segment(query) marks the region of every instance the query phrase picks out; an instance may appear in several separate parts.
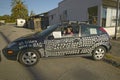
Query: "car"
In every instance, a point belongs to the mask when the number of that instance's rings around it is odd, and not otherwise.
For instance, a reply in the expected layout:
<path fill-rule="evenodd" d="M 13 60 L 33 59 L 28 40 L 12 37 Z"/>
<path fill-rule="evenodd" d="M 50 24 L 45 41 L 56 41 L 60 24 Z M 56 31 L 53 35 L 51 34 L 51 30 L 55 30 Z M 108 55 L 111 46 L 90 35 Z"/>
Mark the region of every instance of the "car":
<path fill-rule="evenodd" d="M 106 31 L 105 32 L 104 28 L 99 26 L 87 24 L 81 23 L 82 24 L 67 25 L 63 25 L 57 24 L 53 25 L 46 29 L 41 32 L 39 32 L 25 36 L 19 38 L 9 44 L 7 44 L 9 45 L 2 50 L 2 51 L 5 57 L 10 60 L 14 60 L 18 61 L 22 64 L 26 66 L 30 66 L 34 65 L 38 62 L 40 58 L 53 57 L 62 56 L 60 57 L 71 56 L 89 56 L 93 57 L 94 60 L 99 60 L 103 59 L 104 55 L 111 49 L 110 38 Z M 68 25 L 69 27 L 73 33 L 71 34 L 65 34 L 65 30 L 68 30 Z"/>

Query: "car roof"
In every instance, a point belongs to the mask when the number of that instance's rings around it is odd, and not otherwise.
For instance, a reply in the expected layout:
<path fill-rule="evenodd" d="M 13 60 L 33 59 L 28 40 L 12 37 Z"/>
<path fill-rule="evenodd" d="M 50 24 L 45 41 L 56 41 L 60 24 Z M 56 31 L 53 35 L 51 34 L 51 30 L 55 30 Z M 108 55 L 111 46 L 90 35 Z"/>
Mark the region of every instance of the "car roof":
<path fill-rule="evenodd" d="M 82 25 L 92 27 L 100 27 L 100 26 L 92 24 L 88 24 L 82 23 L 79 25 Z"/>

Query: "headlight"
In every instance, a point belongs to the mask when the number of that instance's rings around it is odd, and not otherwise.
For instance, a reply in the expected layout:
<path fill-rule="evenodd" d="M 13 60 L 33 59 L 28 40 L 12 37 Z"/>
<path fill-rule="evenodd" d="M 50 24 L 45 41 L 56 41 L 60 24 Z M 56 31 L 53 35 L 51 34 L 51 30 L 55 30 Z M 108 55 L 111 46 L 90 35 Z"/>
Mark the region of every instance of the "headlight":
<path fill-rule="evenodd" d="M 7 48 L 9 48 L 17 44 L 15 42 L 11 42 L 13 43 L 8 44 Z"/>

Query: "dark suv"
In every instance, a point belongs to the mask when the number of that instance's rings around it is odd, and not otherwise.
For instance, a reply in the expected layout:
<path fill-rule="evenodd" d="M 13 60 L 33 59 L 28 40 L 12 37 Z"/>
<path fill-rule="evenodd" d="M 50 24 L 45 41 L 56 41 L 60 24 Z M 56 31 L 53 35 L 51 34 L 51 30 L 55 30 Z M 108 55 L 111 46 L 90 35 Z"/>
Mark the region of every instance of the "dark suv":
<path fill-rule="evenodd" d="M 34 34 L 28 35 L 24 37 L 19 38 L 16 40 L 12 42 L 6 47 L 2 50 L 5 57 L 10 60 L 17 60 L 21 63 L 25 65 L 30 66 L 35 64 L 38 62 L 39 58 L 48 57 L 53 56 L 51 57 L 58 56 L 70 56 L 76 55 L 74 56 L 81 55 L 90 55 L 96 60 L 100 60 L 104 57 L 105 53 L 109 51 L 111 47 L 109 39 L 109 36 L 105 30 L 101 27 L 93 25 L 84 24 L 81 24 L 77 25 L 55 25 L 51 26 L 45 30 L 41 32 L 38 32 Z M 67 31 L 69 32 L 71 30 L 72 33 L 67 34 L 66 30 Z M 69 27 L 69 30 L 68 29 Z"/>

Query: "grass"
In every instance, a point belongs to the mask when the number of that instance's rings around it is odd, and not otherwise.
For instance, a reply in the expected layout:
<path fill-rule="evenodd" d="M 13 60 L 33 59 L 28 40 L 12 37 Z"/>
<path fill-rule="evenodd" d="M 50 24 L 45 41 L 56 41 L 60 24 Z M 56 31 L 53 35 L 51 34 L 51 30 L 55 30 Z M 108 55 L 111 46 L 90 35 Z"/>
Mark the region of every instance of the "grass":
<path fill-rule="evenodd" d="M 106 54 L 104 60 L 105 61 L 111 64 L 116 67 L 120 68 L 120 57 L 117 57 L 110 54 Z"/>
<path fill-rule="evenodd" d="M 117 40 L 111 39 L 112 46 L 111 53 L 113 54 L 107 54 L 105 55 L 105 59 L 104 60 L 109 63 L 120 68 L 120 56 L 114 55 L 113 56 L 114 53 L 119 54 L 120 50 L 119 52 L 120 40 L 120 36 Z"/>
<path fill-rule="evenodd" d="M 112 59 L 120 62 L 120 57 L 117 57 L 110 54 L 106 54 L 105 57 L 105 58 L 110 59 Z"/>

